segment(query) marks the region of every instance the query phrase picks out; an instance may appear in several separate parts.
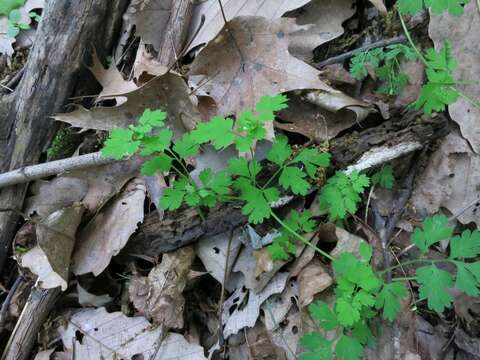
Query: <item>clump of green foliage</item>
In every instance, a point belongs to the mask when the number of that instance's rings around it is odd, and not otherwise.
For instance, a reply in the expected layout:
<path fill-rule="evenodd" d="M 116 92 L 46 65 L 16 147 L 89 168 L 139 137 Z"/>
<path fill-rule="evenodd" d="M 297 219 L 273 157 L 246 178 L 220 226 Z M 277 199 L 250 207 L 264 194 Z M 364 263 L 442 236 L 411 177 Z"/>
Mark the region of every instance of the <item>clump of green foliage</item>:
<path fill-rule="evenodd" d="M 0 16 L 8 16 L 7 36 L 11 38 L 15 38 L 21 30 L 25 30 L 30 29 L 30 25 L 26 23 L 21 22 L 22 17 L 21 13 L 18 9 L 22 7 L 25 4 L 26 0 L 2 0 L 0 4 Z M 40 16 L 34 12 L 31 12 L 27 15 L 32 19 L 38 22 L 42 19 Z"/>
<path fill-rule="evenodd" d="M 145 110 L 137 124 L 125 129 L 114 129 L 102 150 L 103 155 L 117 159 L 137 154 L 148 157 L 141 170 L 144 175 L 173 172 L 177 177 L 165 191 L 159 205 L 165 210 L 174 210 L 183 205 L 204 208 L 214 207 L 219 202 L 241 202 L 243 213 L 251 224 L 258 224 L 272 217 L 280 226 L 280 234 L 267 249 L 273 259 L 286 261 L 296 253 L 298 241 L 311 247 L 330 262 L 335 275 L 335 302 L 331 308 L 324 302 L 315 302 L 309 306 L 311 317 L 319 323 L 319 331 L 304 335 L 300 342 L 307 351 L 299 357 L 303 360 L 318 359 L 332 359 L 334 354 L 339 360 L 356 360 L 361 358 L 365 346 L 375 346 L 373 320 L 379 316 L 392 322 L 401 310 L 401 301 L 409 295 L 403 282 L 414 279 L 419 285 L 419 296 L 431 310 L 441 312 L 453 302 L 449 290 L 454 287 L 472 296 L 480 295 L 480 263 L 472 261 L 480 254 L 480 232 L 468 230 L 455 237 L 446 217 L 436 216 L 426 219 L 421 228 L 416 228 L 412 236 L 412 242 L 420 251 L 422 257 L 379 271 L 371 266 L 372 248 L 366 243 L 360 244 L 359 257 L 347 251 L 335 257 L 311 243 L 304 235 L 314 232 L 318 224 L 308 209 L 302 212 L 292 211 L 286 219 L 281 219 L 271 208 L 273 202 L 279 200 L 281 193 L 304 196 L 309 193 L 320 169 L 328 168 L 330 161 L 330 155 L 315 148 L 305 148 L 295 153 L 285 136 L 278 135 L 267 154 L 265 162 L 260 163 L 254 159 L 237 156 L 231 158 L 227 168 L 216 173 L 210 169 L 203 170 L 196 180 L 192 178 L 186 164 L 188 158 L 198 154 L 201 146 L 209 145 L 220 151 L 232 145 L 241 153 L 253 153 L 255 142 L 266 138 L 265 124 L 273 120 L 276 112 L 285 108 L 287 99 L 283 96 L 266 96 L 261 99 L 254 111 L 245 111 L 236 120 L 216 116 L 208 122 L 201 123 L 192 131 L 176 139 L 167 125 L 167 114 L 159 110 Z M 320 205 L 331 221 L 340 221 L 357 211 L 362 194 L 371 183 L 387 188 L 393 187 L 394 178 L 392 166 L 384 166 L 370 177 L 357 172 L 348 173 L 339 171 L 329 178 L 319 192 Z M 397 278 L 390 282 L 385 281 L 385 274 L 399 267 L 418 263 L 424 265 L 417 268 L 414 278 Z M 443 240 L 451 242 L 449 258 L 434 260 L 427 258 L 429 248 Z M 450 263 L 456 266 L 456 273 L 452 274 L 437 267 L 441 263 Z M 267 164 L 274 174 L 267 178 L 260 176 Z M 326 332 L 335 333 L 334 337 L 327 337 Z"/>
<path fill-rule="evenodd" d="M 47 151 L 47 160 L 52 161 L 62 159 L 71 156 L 75 151 L 78 146 L 81 142 L 81 136 L 71 128 L 67 127 L 65 128 L 61 128 L 56 134 L 50 146 Z"/>
<path fill-rule="evenodd" d="M 400 70 L 400 62 L 404 60 L 414 60 L 418 58 L 425 64 L 426 81 L 423 85 L 418 99 L 411 105 L 417 110 L 422 109 L 425 113 L 430 114 L 435 111 L 440 112 L 445 110 L 446 106 L 453 104 L 462 97 L 476 107 L 480 107 L 480 103 L 470 98 L 456 88 L 461 82 L 456 79 L 453 73 L 457 66 L 457 62 L 452 54 L 450 45 L 447 41 L 442 49 L 437 50 L 433 48 L 428 49 L 423 53 L 414 43 L 406 26 L 403 15 L 414 15 L 418 13 L 425 7 L 430 8 L 435 15 L 446 11 L 455 16 L 463 15 L 463 7 L 470 0 L 398 0 L 398 7 L 401 24 L 410 46 L 401 44 L 388 46 L 384 48 L 378 48 L 358 53 L 351 59 L 350 70 L 352 76 L 359 80 L 367 77 L 369 68 L 382 83 L 378 91 L 390 95 L 398 95 L 409 81 L 408 76 Z"/>
<path fill-rule="evenodd" d="M 416 52 L 410 47 L 403 44 L 396 44 L 385 47 L 374 49 L 358 53 L 352 57 L 350 67 L 350 72 L 355 79 L 360 80 L 364 79 L 368 74 L 368 67 L 372 68 L 371 69 L 382 83 L 378 90 L 381 93 L 389 95 L 398 95 L 404 87 L 408 84 L 409 80 L 408 76 L 402 71 L 400 65 L 402 60 L 415 60 L 417 56 Z"/>

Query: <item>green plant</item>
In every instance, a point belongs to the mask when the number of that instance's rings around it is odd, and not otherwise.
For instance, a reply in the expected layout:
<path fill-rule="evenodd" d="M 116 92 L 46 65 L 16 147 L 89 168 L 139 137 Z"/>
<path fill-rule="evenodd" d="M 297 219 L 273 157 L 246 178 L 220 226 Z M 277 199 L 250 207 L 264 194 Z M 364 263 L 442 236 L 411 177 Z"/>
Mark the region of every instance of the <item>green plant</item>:
<path fill-rule="evenodd" d="M 282 219 L 271 209 L 271 203 L 279 200 L 281 192 L 304 196 L 308 194 L 320 170 L 329 166 L 331 156 L 314 148 L 306 148 L 295 152 L 284 136 L 278 134 L 263 163 L 241 156 L 231 157 L 226 169 L 216 173 L 209 169 L 203 170 L 196 179 L 191 178 L 187 158 L 197 155 L 201 146 L 209 145 L 220 151 L 234 145 L 239 152 L 252 154 L 256 141 L 266 138 L 265 123 L 273 121 L 275 112 L 285 108 L 287 99 L 283 96 L 268 96 L 261 99 L 255 110 L 242 113 L 237 120 L 215 116 L 208 122 L 201 123 L 192 131 L 176 139 L 167 125 L 167 114 L 159 110 L 145 110 L 138 123 L 127 128 L 113 130 L 102 149 L 103 155 L 117 159 L 137 154 L 148 157 L 141 170 L 144 175 L 152 175 L 157 172 L 173 172 L 177 177 L 164 192 L 159 204 L 166 210 L 174 210 L 183 205 L 197 207 L 201 209 L 215 206 L 219 202 L 235 202 L 241 204 L 243 213 L 253 225 L 272 218 L 280 225 L 280 234 L 267 249 L 273 260 L 288 260 L 296 251 L 298 242 L 310 247 L 331 262 L 336 281 L 335 290 L 336 299 L 332 307 L 322 302 L 314 302 L 309 308 L 312 318 L 319 324 L 319 331 L 307 334 L 301 338 L 301 345 L 309 351 L 301 355 L 301 360 L 318 359 L 332 359 L 333 353 L 341 360 L 355 360 L 361 357 L 365 346 L 374 346 L 373 320 L 381 314 L 385 320 L 393 321 L 401 310 L 401 302 L 408 294 L 403 282 L 414 279 L 419 285 L 420 300 L 425 300 L 428 308 L 441 313 L 453 301 L 448 290 L 455 287 L 470 295 L 480 295 L 480 263 L 471 261 L 480 254 L 480 233 L 467 231 L 458 236 L 452 237 L 453 232 L 445 216 L 435 216 L 424 221 L 422 228 L 415 229 L 411 239 L 421 252 L 422 257 L 378 271 L 371 264 L 373 249 L 365 243 L 360 244 L 358 257 L 349 252 L 342 253 L 335 258 L 305 238 L 317 228 L 317 222 L 308 210 L 302 212 L 292 211 L 286 219 Z M 348 174 L 338 171 L 319 189 L 320 205 L 327 213 L 330 220 L 341 220 L 356 212 L 363 192 L 370 183 L 368 176 L 354 171 Z M 385 280 L 385 274 L 399 267 L 422 263 L 413 278 L 395 278 L 392 283 Z M 432 261 L 427 256 L 429 248 L 443 240 L 450 241 L 450 257 Z M 373 182 L 388 187 L 394 179 L 391 167 L 385 166 L 373 176 Z M 456 265 L 457 272 L 453 275 L 436 266 L 441 262 Z M 335 331 L 335 336 L 327 339 L 325 331 Z"/>
<path fill-rule="evenodd" d="M 26 0 L 2 0 L 0 3 L 0 16 L 2 15 L 7 16 L 9 15 L 11 11 L 17 9 L 21 7 L 25 4 Z"/>
<path fill-rule="evenodd" d="M 364 78 L 368 75 L 368 67 L 372 68 L 371 69 L 382 83 L 378 90 L 381 93 L 389 95 L 398 95 L 401 91 L 409 82 L 408 76 L 401 70 L 400 64 L 402 60 L 414 60 L 418 57 L 416 53 L 411 47 L 401 44 L 396 44 L 381 48 L 377 48 L 363 52 L 359 52 L 352 57 L 350 65 L 350 72 L 354 78 L 360 80 Z"/>
<path fill-rule="evenodd" d="M 395 179 L 393 174 L 393 170 L 392 166 L 388 165 L 385 165 L 379 170 L 374 173 L 371 178 L 371 181 L 373 185 L 378 185 L 384 188 L 388 189 L 392 189 Z"/>
<path fill-rule="evenodd" d="M 462 15 L 464 10 L 463 7 L 464 5 L 469 3 L 471 0 L 398 0 L 398 5 L 399 9 L 403 14 L 407 14 L 414 15 L 418 13 L 422 10 L 424 6 L 431 9 L 434 14 L 439 14 L 447 10 L 451 15 L 458 16 Z"/>
<path fill-rule="evenodd" d="M 16 9 L 11 11 L 9 15 L 8 22 L 7 36 L 12 37 L 10 38 L 15 38 L 21 30 L 29 29 L 30 27 L 29 25 L 25 23 L 21 23 L 21 12 Z"/>
<path fill-rule="evenodd" d="M 334 352 L 339 360 L 356 360 L 361 358 L 364 346 L 374 346 L 374 338 L 372 330 L 372 322 L 380 313 L 387 322 L 395 320 L 401 309 L 401 300 L 407 298 L 408 292 L 403 282 L 408 280 L 418 282 L 419 301 L 425 301 L 428 308 L 439 313 L 450 307 L 453 299 L 449 291 L 455 288 L 471 296 L 480 296 L 480 262 L 474 260 L 480 255 L 480 231 L 465 230 L 461 235 L 453 236 L 453 230 L 448 224 L 448 219 L 441 214 L 425 219 L 421 228 L 416 228 L 411 238 L 412 242 L 420 251 L 422 257 L 405 262 L 380 271 L 375 271 L 370 263 L 372 248 L 364 243 L 360 243 L 360 256 L 356 257 L 351 253 L 343 253 L 331 262 L 336 281 L 335 292 L 336 298 L 332 308 L 320 300 L 309 306 L 310 316 L 319 324 L 320 331 L 304 335 L 300 341 L 309 352 L 300 355 L 300 360 L 320 359 L 333 359 Z M 413 278 L 394 278 L 391 283 L 384 280 L 384 276 L 388 271 L 414 264 L 427 264 L 416 268 Z M 426 257 L 429 249 L 441 240 L 450 242 L 450 253 L 448 258 L 432 260 Z M 449 263 L 455 266 L 456 272 L 451 274 L 436 265 Z M 327 340 L 326 333 L 334 331 L 335 335 Z"/>

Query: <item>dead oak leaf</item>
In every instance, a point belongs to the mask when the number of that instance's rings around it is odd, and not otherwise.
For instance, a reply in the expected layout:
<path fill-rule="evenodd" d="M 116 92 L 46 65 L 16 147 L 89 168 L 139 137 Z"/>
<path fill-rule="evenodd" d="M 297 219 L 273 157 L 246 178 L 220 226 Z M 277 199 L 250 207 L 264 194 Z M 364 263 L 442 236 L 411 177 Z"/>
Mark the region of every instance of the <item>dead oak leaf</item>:
<path fill-rule="evenodd" d="M 229 21 L 216 38 L 209 43 L 199 54 L 192 65 L 190 73 L 192 80 L 201 86 L 217 103 L 219 113 L 225 115 L 233 114 L 244 109 L 253 109 L 260 98 L 265 95 L 272 95 L 298 89 L 320 89 L 330 93 L 336 91 L 318 79 L 319 72 L 312 67 L 292 56 L 289 51 L 289 34 L 299 29 L 294 19 L 281 18 L 272 21 L 262 17 L 242 16 Z"/>

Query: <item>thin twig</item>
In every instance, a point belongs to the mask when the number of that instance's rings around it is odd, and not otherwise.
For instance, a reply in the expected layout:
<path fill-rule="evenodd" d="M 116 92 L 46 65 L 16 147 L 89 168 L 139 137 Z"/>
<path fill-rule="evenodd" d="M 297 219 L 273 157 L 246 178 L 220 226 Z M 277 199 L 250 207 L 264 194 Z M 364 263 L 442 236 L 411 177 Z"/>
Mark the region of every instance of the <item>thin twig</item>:
<path fill-rule="evenodd" d="M 3 329 L 6 321 L 7 317 L 8 308 L 15 293 L 17 289 L 22 282 L 24 278 L 20 275 L 19 275 L 10 289 L 7 296 L 4 301 L 0 310 L 0 330 Z"/>
<path fill-rule="evenodd" d="M 340 63 L 351 58 L 357 53 L 367 51 L 372 49 L 386 46 L 405 42 L 408 39 L 403 35 L 402 35 L 388 39 L 381 40 L 367 45 L 362 46 L 354 50 L 343 53 L 325 60 L 318 63 L 312 64 L 319 69 L 331 64 Z"/>
<path fill-rule="evenodd" d="M 231 228 L 228 242 L 227 246 L 227 250 L 225 264 L 223 281 L 221 285 L 221 293 L 218 308 L 219 323 L 218 336 L 218 342 L 221 347 L 224 345 L 223 330 L 222 322 L 223 306 L 225 290 L 225 284 L 228 280 L 229 270 L 229 265 L 231 246 L 233 238 L 234 228 Z"/>

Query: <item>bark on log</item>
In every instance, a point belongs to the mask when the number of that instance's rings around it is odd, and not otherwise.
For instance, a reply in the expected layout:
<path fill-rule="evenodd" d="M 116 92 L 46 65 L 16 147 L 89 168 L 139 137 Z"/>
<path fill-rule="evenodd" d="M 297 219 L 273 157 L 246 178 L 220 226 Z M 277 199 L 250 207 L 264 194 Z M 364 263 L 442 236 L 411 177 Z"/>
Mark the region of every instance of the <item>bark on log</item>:
<path fill-rule="evenodd" d="M 60 288 L 45 290 L 33 287 L 31 293 L 12 334 L 3 353 L 1 360 L 25 360 L 30 359 L 30 353 L 37 340 L 37 336 L 54 305 L 57 299 L 61 293 Z"/>
<path fill-rule="evenodd" d="M 21 82 L 13 95 L 13 101 L 9 109 L 0 120 L 0 173 L 36 163 L 54 135 L 56 127 L 50 116 L 61 109 L 74 89 L 85 52 L 94 45 L 101 44 L 100 52 L 111 47 L 120 18 L 114 19 L 111 14 L 118 14 L 125 6 L 125 0 L 104 1 L 100 0 L 69 1 L 63 0 L 48 0 L 38 28 L 35 41 L 29 56 Z M 3 270 L 12 237 L 16 229 L 17 214 L 10 212 L 0 213 L 0 272 Z M 17 185 L 0 191 L 0 208 L 21 208 L 26 190 L 26 185 Z"/>
<path fill-rule="evenodd" d="M 133 235 L 121 253 L 121 258 L 125 259 L 128 255 L 137 254 L 156 256 L 164 252 L 172 251 L 178 248 L 189 244 L 197 240 L 201 237 L 219 234 L 233 227 L 239 226 L 247 222 L 246 218 L 241 214 L 240 205 L 229 205 L 221 204 L 216 208 L 212 209 L 203 223 L 196 208 L 183 208 L 173 212 L 166 212 L 163 219 L 159 218 L 158 213 L 153 212 L 146 217 L 144 223 L 140 225 L 138 232 Z M 350 134 L 334 140 L 331 143 L 332 160 L 335 169 L 345 169 L 349 165 L 355 163 L 367 151 L 377 147 L 393 147 L 398 144 L 418 142 L 422 144 L 426 144 L 448 133 L 447 121 L 442 115 L 429 119 L 419 119 L 415 114 L 401 120 L 397 119 L 385 122 L 378 126 L 358 133 Z"/>

